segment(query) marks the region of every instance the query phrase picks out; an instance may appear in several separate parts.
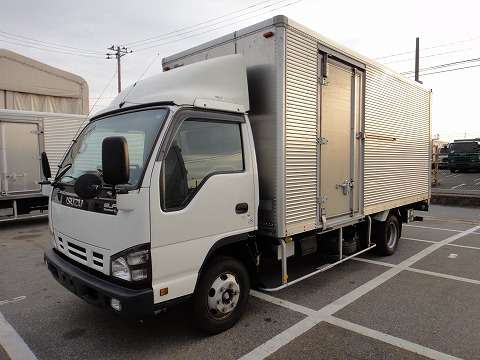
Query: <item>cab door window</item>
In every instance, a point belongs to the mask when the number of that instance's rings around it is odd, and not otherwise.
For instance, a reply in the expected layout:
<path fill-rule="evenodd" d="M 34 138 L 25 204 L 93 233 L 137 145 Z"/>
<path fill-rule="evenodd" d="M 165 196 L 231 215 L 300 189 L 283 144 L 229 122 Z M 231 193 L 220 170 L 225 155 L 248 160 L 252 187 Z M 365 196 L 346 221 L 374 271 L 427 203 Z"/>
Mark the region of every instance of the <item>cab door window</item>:
<path fill-rule="evenodd" d="M 244 171 L 244 163 L 240 124 L 233 122 L 225 122 L 201 119 L 190 119 L 183 122 L 177 132 L 171 144 L 163 163 L 161 185 L 161 201 L 163 210 L 170 211 L 184 208 L 208 179 L 212 176 Z"/>

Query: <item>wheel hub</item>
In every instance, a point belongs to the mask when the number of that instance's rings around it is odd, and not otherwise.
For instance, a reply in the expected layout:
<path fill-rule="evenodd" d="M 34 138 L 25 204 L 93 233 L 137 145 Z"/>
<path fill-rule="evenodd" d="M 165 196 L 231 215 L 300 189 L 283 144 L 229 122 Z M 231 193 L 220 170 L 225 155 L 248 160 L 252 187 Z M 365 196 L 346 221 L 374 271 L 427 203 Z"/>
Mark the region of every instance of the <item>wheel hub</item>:
<path fill-rule="evenodd" d="M 217 277 L 211 286 L 208 295 L 208 309 L 212 315 L 218 318 L 222 318 L 228 316 L 235 308 L 237 306 L 240 295 L 240 287 L 237 280 L 233 274 L 225 273 Z"/>
<path fill-rule="evenodd" d="M 387 233 L 388 239 L 387 246 L 391 248 L 394 246 L 397 240 L 397 228 L 394 223 L 390 223 L 388 227 L 388 229 Z"/>

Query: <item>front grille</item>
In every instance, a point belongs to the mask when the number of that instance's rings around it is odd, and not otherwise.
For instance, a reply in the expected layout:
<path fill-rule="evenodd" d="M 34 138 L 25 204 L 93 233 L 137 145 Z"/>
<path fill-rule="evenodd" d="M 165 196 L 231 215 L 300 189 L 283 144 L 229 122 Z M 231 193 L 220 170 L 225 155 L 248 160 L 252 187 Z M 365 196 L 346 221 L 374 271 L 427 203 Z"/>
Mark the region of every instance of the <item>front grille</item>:
<path fill-rule="evenodd" d="M 74 244 L 70 242 L 67 242 L 68 246 L 68 252 L 72 255 L 77 257 L 85 261 L 87 261 L 87 253 L 85 248 Z"/>
<path fill-rule="evenodd" d="M 103 255 L 98 253 L 94 251 L 92 254 L 93 258 L 93 264 L 103 268 Z"/>
<path fill-rule="evenodd" d="M 59 234 L 56 237 L 57 248 L 60 252 L 79 263 L 108 274 L 109 269 L 104 265 L 108 263 L 108 254 L 103 253 L 102 249 L 83 242 L 70 238 L 63 234 Z"/>

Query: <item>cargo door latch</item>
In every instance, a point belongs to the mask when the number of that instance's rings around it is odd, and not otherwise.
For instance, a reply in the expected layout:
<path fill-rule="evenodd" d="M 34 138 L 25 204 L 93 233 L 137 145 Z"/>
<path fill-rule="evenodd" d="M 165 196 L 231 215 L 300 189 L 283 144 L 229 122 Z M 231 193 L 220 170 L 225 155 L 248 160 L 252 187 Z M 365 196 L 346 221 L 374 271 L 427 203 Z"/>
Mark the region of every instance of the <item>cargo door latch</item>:
<path fill-rule="evenodd" d="M 340 189 L 341 188 L 344 195 L 348 195 L 353 187 L 354 183 L 354 181 L 350 179 L 351 180 L 345 180 L 343 183 L 339 184 L 336 185 L 336 189 Z"/>

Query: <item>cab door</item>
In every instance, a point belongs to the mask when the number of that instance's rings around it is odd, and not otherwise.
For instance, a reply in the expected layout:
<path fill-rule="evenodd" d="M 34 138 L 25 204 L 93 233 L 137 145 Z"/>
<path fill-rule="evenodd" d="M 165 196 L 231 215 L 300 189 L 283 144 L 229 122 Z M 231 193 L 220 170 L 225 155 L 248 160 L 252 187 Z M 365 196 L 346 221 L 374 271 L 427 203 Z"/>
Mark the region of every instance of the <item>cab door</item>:
<path fill-rule="evenodd" d="M 248 236 L 248 232 L 256 229 L 256 165 L 251 151 L 252 147 L 250 130 L 243 116 L 236 115 L 202 112 L 184 111 L 176 115 L 171 126 L 170 134 L 164 141 L 160 156 L 154 167 L 151 184 L 151 203 L 152 277 L 154 290 L 168 287 L 168 294 L 160 297 L 159 292 L 155 291 L 155 302 L 166 300 L 193 292 L 199 270 L 208 252 L 217 241 L 235 241 Z"/>

